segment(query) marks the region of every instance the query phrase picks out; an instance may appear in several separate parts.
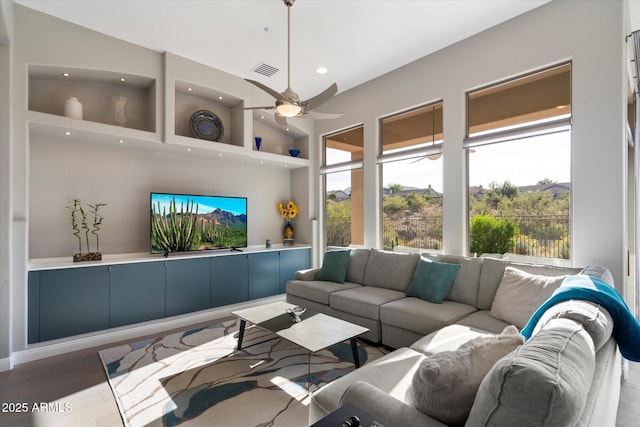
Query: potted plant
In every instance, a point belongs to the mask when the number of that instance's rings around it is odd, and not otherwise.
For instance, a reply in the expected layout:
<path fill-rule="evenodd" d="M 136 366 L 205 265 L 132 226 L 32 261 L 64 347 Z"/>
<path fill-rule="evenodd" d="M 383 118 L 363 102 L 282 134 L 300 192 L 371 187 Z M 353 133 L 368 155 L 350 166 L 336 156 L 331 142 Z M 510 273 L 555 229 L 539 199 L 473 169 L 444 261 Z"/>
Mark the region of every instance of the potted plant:
<path fill-rule="evenodd" d="M 74 198 L 68 207 L 71 212 L 71 219 L 72 231 L 78 242 L 77 252 L 73 253 L 73 262 L 88 261 L 98 261 L 102 259 L 102 255 L 99 240 L 99 233 L 103 218 L 99 211 L 101 207 L 106 206 L 106 203 L 87 204 L 88 210 L 83 206 L 80 199 Z M 91 251 L 89 234 L 93 235 L 95 239 L 95 250 Z M 83 246 L 83 239 L 81 235 L 81 229 L 84 234 L 84 249 Z"/>

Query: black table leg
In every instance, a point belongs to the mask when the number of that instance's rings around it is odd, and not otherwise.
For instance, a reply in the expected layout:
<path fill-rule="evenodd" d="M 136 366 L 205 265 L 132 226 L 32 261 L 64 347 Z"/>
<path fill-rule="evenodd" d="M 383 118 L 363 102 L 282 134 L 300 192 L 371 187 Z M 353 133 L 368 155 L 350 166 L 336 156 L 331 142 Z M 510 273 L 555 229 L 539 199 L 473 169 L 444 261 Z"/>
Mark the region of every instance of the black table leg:
<path fill-rule="evenodd" d="M 237 344 L 237 348 L 239 351 L 242 347 L 242 343 L 244 335 L 246 323 L 246 321 L 241 319 L 240 321 L 239 332 L 238 340 Z"/>
<path fill-rule="evenodd" d="M 355 367 L 356 369 L 360 367 L 360 363 L 357 345 L 356 339 L 351 337 L 350 342 L 354 360 Z"/>

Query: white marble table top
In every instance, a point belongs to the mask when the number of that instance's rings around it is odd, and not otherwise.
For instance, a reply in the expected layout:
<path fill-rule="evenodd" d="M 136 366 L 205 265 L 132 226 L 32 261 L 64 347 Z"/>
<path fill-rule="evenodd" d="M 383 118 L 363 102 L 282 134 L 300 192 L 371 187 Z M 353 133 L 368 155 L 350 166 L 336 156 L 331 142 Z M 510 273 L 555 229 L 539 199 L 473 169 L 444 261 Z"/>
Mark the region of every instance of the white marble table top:
<path fill-rule="evenodd" d="M 333 345 L 360 335 L 368 331 L 370 329 L 323 314 L 307 310 L 301 317 L 301 321 L 296 323 L 286 311 L 286 309 L 295 305 L 280 301 L 264 305 L 235 311 L 232 311 L 233 315 L 290 341 L 312 352 L 317 352 Z"/>

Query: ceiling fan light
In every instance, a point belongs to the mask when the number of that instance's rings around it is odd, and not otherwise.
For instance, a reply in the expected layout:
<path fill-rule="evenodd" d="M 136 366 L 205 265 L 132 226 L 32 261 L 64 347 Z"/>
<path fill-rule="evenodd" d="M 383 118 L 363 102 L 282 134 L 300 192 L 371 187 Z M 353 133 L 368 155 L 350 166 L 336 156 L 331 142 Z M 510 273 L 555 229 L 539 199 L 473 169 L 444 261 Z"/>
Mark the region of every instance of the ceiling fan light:
<path fill-rule="evenodd" d="M 298 115 L 300 113 L 302 109 L 300 106 L 292 104 L 284 103 L 277 105 L 276 110 L 281 116 L 288 117 L 294 117 Z"/>
<path fill-rule="evenodd" d="M 430 160 L 438 160 L 442 155 L 442 153 L 434 153 L 436 154 L 427 155 L 426 157 Z"/>

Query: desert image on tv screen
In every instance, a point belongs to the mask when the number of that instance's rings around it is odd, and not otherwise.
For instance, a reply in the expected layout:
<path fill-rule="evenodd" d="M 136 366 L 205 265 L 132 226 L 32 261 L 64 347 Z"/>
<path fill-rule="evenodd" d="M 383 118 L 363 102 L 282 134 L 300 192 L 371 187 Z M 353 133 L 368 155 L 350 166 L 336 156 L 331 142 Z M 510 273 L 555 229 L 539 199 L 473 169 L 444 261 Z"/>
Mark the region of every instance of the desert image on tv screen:
<path fill-rule="evenodd" d="M 230 197 L 151 193 L 151 253 L 168 253 L 244 247 L 247 247 L 247 199 L 239 197 Z"/>

